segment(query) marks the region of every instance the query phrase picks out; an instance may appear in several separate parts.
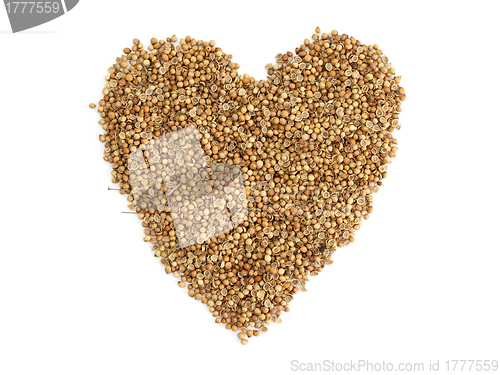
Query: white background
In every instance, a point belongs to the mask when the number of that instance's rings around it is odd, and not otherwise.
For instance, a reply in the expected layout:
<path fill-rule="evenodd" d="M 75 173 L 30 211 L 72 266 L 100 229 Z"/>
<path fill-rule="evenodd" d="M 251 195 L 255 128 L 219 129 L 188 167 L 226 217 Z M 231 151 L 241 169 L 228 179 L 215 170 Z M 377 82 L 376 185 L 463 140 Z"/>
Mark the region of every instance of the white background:
<path fill-rule="evenodd" d="M 447 359 L 500 359 L 499 246 L 498 242 L 499 204 L 499 57 L 500 30 L 495 2 L 413 2 L 251 1 L 244 5 L 233 2 L 102 1 L 84 0 L 62 18 L 18 34 L 11 34 L 6 12 L 0 8 L 1 203 L 3 207 L 0 244 L 0 374 L 193 374 L 197 373 L 280 374 L 291 372 L 291 360 L 302 362 L 368 360 L 375 362 L 424 362 L 441 359 L 441 371 Z M 242 346 L 233 333 L 216 324 L 206 306 L 188 297 L 171 275 L 166 275 L 143 239 L 143 230 L 136 216 L 119 213 L 127 210 L 125 197 L 109 190 L 111 166 L 103 161 L 99 117 L 87 104 L 99 101 L 107 69 L 136 36 L 147 45 L 151 37 L 163 39 L 172 35 L 212 40 L 241 65 L 240 71 L 264 80 L 265 66 L 279 52 L 291 51 L 312 35 L 315 26 L 348 34 L 367 44 L 378 44 L 402 78 L 407 97 L 400 119 L 403 128 L 395 134 L 400 149 L 380 192 L 373 198 L 375 211 L 357 234 L 355 243 L 334 253 L 335 263 L 308 284 L 308 292 L 298 294 L 280 325 L 271 325 L 268 332 Z"/>

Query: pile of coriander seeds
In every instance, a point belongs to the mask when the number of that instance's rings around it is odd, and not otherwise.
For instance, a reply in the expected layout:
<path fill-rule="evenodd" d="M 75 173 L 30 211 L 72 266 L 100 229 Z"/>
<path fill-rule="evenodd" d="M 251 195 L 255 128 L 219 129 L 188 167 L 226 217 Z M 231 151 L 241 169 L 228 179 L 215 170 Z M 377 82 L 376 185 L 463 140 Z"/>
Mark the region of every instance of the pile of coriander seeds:
<path fill-rule="evenodd" d="M 104 160 L 112 164 L 112 182 L 118 184 L 120 193 L 128 196 L 129 208 L 138 214 L 144 228 L 144 241 L 151 243 L 154 254 L 165 267 L 165 271 L 180 279 L 178 285 L 188 289 L 188 295 L 207 305 L 216 322 L 237 333 L 242 344 L 247 344 L 247 338 L 265 333 L 272 322 L 281 323 L 281 313 L 288 310 L 295 293 L 305 290 L 305 282 L 325 269 L 336 249 L 354 242 L 355 232 L 373 211 L 373 193 L 377 192 L 398 149 L 392 133 L 400 127 L 398 116 L 406 94 L 394 69 L 377 45 L 364 45 L 354 38 L 335 32 L 323 33 L 317 28 L 315 34 L 292 52 L 276 54 L 276 63 L 266 65 L 268 79 L 258 81 L 246 74 L 240 76 L 237 64 L 212 41 L 207 42 L 186 36 L 178 42 L 175 36 L 162 40 L 152 39 L 147 47 L 136 38 L 109 69 L 102 98 L 97 106 L 103 131 L 99 138 L 104 144 Z M 187 247 L 180 247 L 169 206 L 163 210 L 143 209 L 133 197 L 129 156 L 140 148 L 147 155 L 146 144 L 155 138 L 190 126 L 197 127 L 208 168 L 213 163 L 232 164 L 240 168 L 248 203 L 247 218 L 228 232 Z M 159 182 L 167 175 L 160 162 L 152 176 Z"/>

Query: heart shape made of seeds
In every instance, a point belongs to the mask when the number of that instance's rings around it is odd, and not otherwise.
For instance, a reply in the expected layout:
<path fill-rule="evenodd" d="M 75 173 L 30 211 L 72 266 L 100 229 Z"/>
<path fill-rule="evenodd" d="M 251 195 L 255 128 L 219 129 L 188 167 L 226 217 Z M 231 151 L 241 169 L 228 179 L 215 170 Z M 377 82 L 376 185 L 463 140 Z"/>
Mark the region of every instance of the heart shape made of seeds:
<path fill-rule="evenodd" d="M 146 240 L 168 273 L 180 279 L 178 286 L 188 288 L 188 295 L 207 305 L 217 322 L 236 332 L 243 345 L 251 337 L 267 331 L 268 324 L 281 321 L 281 312 L 287 311 L 295 293 L 305 290 L 305 283 L 333 262 L 330 258 L 336 249 L 354 242 L 354 234 L 373 211 L 373 199 L 398 148 L 392 133 L 399 128 L 398 116 L 406 96 L 394 69 L 377 45 L 364 45 L 354 38 L 335 32 L 323 33 L 317 28 L 315 34 L 292 52 L 278 53 L 275 64 L 266 65 L 268 79 L 258 80 L 238 73 L 239 66 L 212 41 L 206 42 L 186 36 L 178 45 L 176 36 L 162 40 L 153 39 L 147 48 L 136 38 L 109 69 L 103 94 L 97 108 L 104 133 L 99 138 L 104 144 L 104 160 L 112 164 L 112 182 L 119 184 L 119 193 L 128 195 L 129 207 L 142 221 Z"/>

